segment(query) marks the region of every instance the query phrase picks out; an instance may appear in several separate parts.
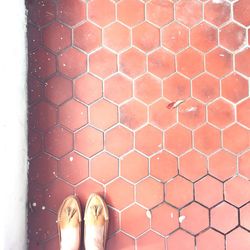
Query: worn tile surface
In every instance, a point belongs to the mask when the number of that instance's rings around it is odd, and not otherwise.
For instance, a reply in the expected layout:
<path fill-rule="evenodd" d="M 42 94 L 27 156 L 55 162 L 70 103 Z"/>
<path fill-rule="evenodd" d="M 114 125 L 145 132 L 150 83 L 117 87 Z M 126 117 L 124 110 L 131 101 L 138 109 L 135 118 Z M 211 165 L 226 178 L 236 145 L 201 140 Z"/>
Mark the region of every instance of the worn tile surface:
<path fill-rule="evenodd" d="M 96 192 L 104 196 L 109 206 L 111 220 L 107 250 L 248 250 L 250 246 L 250 102 L 249 93 L 250 61 L 250 14 L 250 0 L 53 0 L 27 0 L 28 16 L 29 65 L 28 80 L 29 102 L 29 157 L 30 161 L 28 202 L 29 212 L 29 250 L 55 250 L 59 248 L 56 226 L 56 214 L 61 202 L 67 195 L 76 194 L 80 197 L 83 207 L 90 193 Z"/>

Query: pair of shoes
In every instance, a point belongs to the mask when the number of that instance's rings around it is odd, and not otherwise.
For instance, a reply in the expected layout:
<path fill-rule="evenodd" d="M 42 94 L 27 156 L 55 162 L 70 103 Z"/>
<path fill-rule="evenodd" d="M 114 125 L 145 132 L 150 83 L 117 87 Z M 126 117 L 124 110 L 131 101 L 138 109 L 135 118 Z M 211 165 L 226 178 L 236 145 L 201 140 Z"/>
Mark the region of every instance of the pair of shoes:
<path fill-rule="evenodd" d="M 108 230 L 109 217 L 108 210 L 107 206 L 101 196 L 95 194 L 91 194 L 87 201 L 84 214 L 84 240 L 85 250 L 104 250 L 106 242 Z M 79 250 L 81 246 L 82 230 L 82 221 L 81 208 L 79 200 L 77 196 L 70 196 L 65 199 L 60 207 L 58 214 L 58 218 L 57 222 L 60 245 L 60 250 Z"/>

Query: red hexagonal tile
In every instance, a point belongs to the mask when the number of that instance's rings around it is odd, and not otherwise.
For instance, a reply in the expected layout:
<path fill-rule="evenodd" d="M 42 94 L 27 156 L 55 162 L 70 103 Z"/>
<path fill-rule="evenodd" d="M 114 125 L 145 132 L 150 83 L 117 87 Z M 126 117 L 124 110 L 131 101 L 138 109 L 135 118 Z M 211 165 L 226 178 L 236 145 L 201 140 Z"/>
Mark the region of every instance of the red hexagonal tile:
<path fill-rule="evenodd" d="M 29 110 L 29 123 L 30 127 L 35 128 L 41 130 L 46 130 L 55 125 L 56 125 L 57 121 L 57 117 L 56 113 L 57 111 L 53 106 L 46 102 L 41 102 L 30 108 L 30 112 Z"/>
<path fill-rule="evenodd" d="M 50 240 L 44 243 L 44 250 L 57 249 L 59 249 L 60 248 L 59 237 L 55 237 L 51 239 Z"/>
<path fill-rule="evenodd" d="M 132 100 L 126 103 L 122 106 L 120 108 L 120 122 L 126 126 L 132 129 L 135 129 L 141 126 L 147 122 L 147 107 L 143 104 L 139 102 L 136 100 L 132 99 Z"/>
<path fill-rule="evenodd" d="M 90 157 L 97 153 L 103 149 L 103 133 L 99 131 L 92 127 L 88 126 L 89 127 L 86 127 L 77 132 L 75 136 L 75 149 L 83 154 L 88 157 Z"/>
<path fill-rule="evenodd" d="M 90 71 L 100 77 L 105 78 L 117 71 L 117 58 L 115 54 L 108 50 L 104 48 L 101 48 L 101 49 L 97 51 L 90 55 L 89 60 L 89 67 Z"/>
<path fill-rule="evenodd" d="M 194 99 L 189 99 L 183 103 L 179 108 L 179 122 L 183 124 L 192 129 L 193 129 L 199 126 L 205 122 L 205 117 L 206 113 L 205 106 L 198 101 Z"/>
<path fill-rule="evenodd" d="M 58 126 L 51 130 L 46 134 L 44 139 L 45 147 L 45 151 L 55 156 L 56 157 L 61 157 L 66 154 L 73 150 L 73 135 L 68 131 L 62 127 Z"/>
<path fill-rule="evenodd" d="M 188 250 L 195 249 L 195 240 L 193 236 L 184 231 L 179 229 L 167 238 L 167 246 L 169 249 Z"/>
<path fill-rule="evenodd" d="M 191 148 L 192 146 L 192 136 L 191 131 L 178 124 L 173 127 L 172 127 L 165 132 L 165 148 L 177 155 L 179 155 L 185 152 Z"/>
<path fill-rule="evenodd" d="M 194 150 L 191 151 L 180 157 L 179 166 L 179 171 L 180 175 L 181 175 L 192 181 L 195 181 L 207 174 L 207 159 L 200 153 Z"/>
<path fill-rule="evenodd" d="M 193 199 L 193 186 L 191 182 L 187 180 L 180 176 L 178 176 L 176 177 L 166 184 L 165 189 L 165 201 L 175 206 L 176 207 L 180 208 L 191 202 Z"/>
<path fill-rule="evenodd" d="M 236 208 L 232 206 L 225 202 L 222 202 L 211 210 L 211 226 L 216 229 L 223 233 L 227 233 L 238 225 L 238 212 Z"/>
<path fill-rule="evenodd" d="M 239 157 L 239 163 L 238 161 L 239 166 L 239 170 L 240 174 L 248 178 L 249 180 L 250 178 L 250 170 L 249 166 L 250 162 L 250 151 L 249 151 L 247 152 L 246 152 Z"/>
<path fill-rule="evenodd" d="M 149 119 L 150 123 L 162 129 L 165 129 L 176 123 L 176 112 L 177 111 L 168 109 L 167 107 L 169 103 L 164 100 L 165 99 L 160 99 L 160 100 L 153 104 L 149 109 Z"/>
<path fill-rule="evenodd" d="M 92 193 L 96 193 L 102 196 L 103 196 L 103 186 L 95 181 L 91 179 L 86 179 L 88 180 L 83 180 L 85 181 L 80 183 L 82 184 L 77 185 L 75 189 L 75 192 L 76 194 L 79 198 L 81 202 L 81 204 L 86 204 L 87 200 Z"/>
<path fill-rule="evenodd" d="M 156 178 L 164 182 L 168 181 L 178 174 L 177 162 L 177 158 L 175 157 L 171 154 L 166 151 L 163 151 L 153 156 L 150 161 L 150 174 Z"/>
<path fill-rule="evenodd" d="M 168 78 L 163 81 L 163 96 L 172 101 L 174 101 L 188 98 L 190 95 L 190 83 L 188 79 L 177 73 L 175 73 Z"/>
<path fill-rule="evenodd" d="M 35 76 L 42 79 L 48 78 L 50 76 L 56 71 L 56 63 L 55 56 L 49 52 L 43 49 L 39 48 L 39 49 L 33 52 L 29 53 L 29 71 L 30 75 Z"/>
<path fill-rule="evenodd" d="M 246 99 L 248 100 L 245 100 L 239 104 L 237 106 L 237 118 L 238 122 L 248 127 L 249 129 L 250 127 L 250 121 L 249 117 L 250 111 L 250 99 Z"/>
<path fill-rule="evenodd" d="M 86 6 L 85 2 L 78 0 L 71 3 L 69 1 L 65 0 L 59 0 L 57 4 L 58 4 L 58 19 L 62 21 L 69 25 L 73 26 L 78 23 L 85 20 L 86 18 Z"/>
<path fill-rule="evenodd" d="M 43 0 L 45 1 L 32 2 L 32 5 L 29 6 L 29 13 L 28 18 L 31 19 L 32 22 L 40 26 L 42 26 L 50 22 L 55 18 L 56 14 L 56 8 L 55 3 L 52 2 L 47 0 Z"/>
<path fill-rule="evenodd" d="M 88 110 L 86 106 L 72 99 L 64 104 L 59 108 L 59 123 L 73 131 L 78 129 L 88 123 Z"/>
<path fill-rule="evenodd" d="M 105 130 L 116 124 L 118 120 L 118 113 L 117 106 L 104 99 L 102 99 L 97 102 L 93 104 L 90 108 L 90 124 L 91 124 L 95 127 L 100 129 Z"/>
<path fill-rule="evenodd" d="M 243 151 L 249 147 L 249 131 L 241 126 L 237 124 L 233 124 L 233 125 L 223 131 L 223 146 L 229 150 L 235 153 L 239 153 Z"/>
<path fill-rule="evenodd" d="M 173 55 L 162 48 L 160 48 L 148 56 L 148 68 L 149 72 L 150 72 L 156 76 L 160 77 L 158 78 L 163 78 L 175 72 L 175 60 Z"/>
<path fill-rule="evenodd" d="M 147 20 L 148 20 L 156 25 L 161 26 L 163 26 L 168 23 L 172 21 L 174 16 L 174 8 L 173 3 L 169 2 L 170 1 L 163 2 L 160 0 L 153 0 L 146 4 L 146 16 Z"/>
<path fill-rule="evenodd" d="M 76 98 L 83 102 L 87 104 L 89 104 L 95 101 L 101 97 L 102 95 L 102 81 L 90 74 L 86 74 L 81 77 L 75 80 L 75 94 Z"/>
<path fill-rule="evenodd" d="M 176 7 L 175 11 L 176 15 L 176 19 L 182 23 L 190 27 L 194 25 L 200 21 L 202 17 L 202 5 L 199 1 L 195 0 L 185 1 L 186 0 L 182 0 L 178 2 L 175 7 Z"/>
<path fill-rule="evenodd" d="M 232 204 L 239 207 L 243 205 L 249 201 L 250 199 L 250 182 L 244 178 L 240 176 L 236 176 L 226 182 L 225 185 L 225 200 L 226 200 Z"/>
<path fill-rule="evenodd" d="M 240 225 L 248 230 L 250 230 L 250 203 L 247 204 L 240 209 Z"/>
<path fill-rule="evenodd" d="M 234 51 L 240 48 L 243 44 L 245 40 L 246 33 L 244 29 L 242 27 L 235 23 L 229 23 L 229 24 L 225 26 L 221 29 L 219 34 L 220 36 L 220 45 L 232 51 Z"/>
<path fill-rule="evenodd" d="M 59 162 L 58 172 L 58 176 L 67 181 L 75 185 L 76 184 L 83 180 L 87 178 L 89 174 L 88 165 L 88 160 L 82 156 L 75 152 L 71 152 L 62 158 Z"/>
<path fill-rule="evenodd" d="M 112 76 L 104 82 L 104 93 L 105 97 L 119 104 L 128 99 L 132 96 L 132 81 L 124 76 L 120 74 L 115 74 L 117 75 Z"/>
<path fill-rule="evenodd" d="M 171 233 L 179 227 L 178 214 L 178 210 L 165 203 L 162 203 L 162 204 L 156 207 L 152 210 L 152 222 L 151 227 L 156 231 L 165 236 L 170 234 Z"/>
<path fill-rule="evenodd" d="M 104 26 L 112 22 L 115 18 L 115 5 L 112 1 L 108 0 L 94 0 L 88 3 L 88 18 L 97 24 L 101 26 Z"/>
<path fill-rule="evenodd" d="M 250 242 L 250 233 L 247 231 L 241 228 L 238 228 L 228 234 L 226 237 L 226 240 L 227 250 L 232 250 L 237 249 L 237 248 L 242 250 L 246 250 L 249 248 Z"/>
<path fill-rule="evenodd" d="M 148 231 L 137 239 L 137 249 L 140 250 L 150 250 L 152 246 L 154 249 L 163 250 L 165 249 L 165 241 L 163 237 L 152 231 Z"/>
<path fill-rule="evenodd" d="M 192 78 L 202 72 L 203 72 L 204 68 L 203 58 L 202 54 L 192 48 L 189 48 L 177 55 L 177 70 L 181 73 L 188 77 Z"/>
<path fill-rule="evenodd" d="M 159 204 L 164 201 L 164 197 L 163 190 L 164 192 L 163 184 L 157 181 L 151 177 L 147 177 L 149 178 L 143 180 L 139 183 L 136 186 L 136 201 L 142 205 L 150 209 L 151 208 Z"/>
<path fill-rule="evenodd" d="M 206 103 L 211 101 L 220 95 L 220 85 L 219 80 L 210 75 L 206 73 L 205 73 L 195 78 L 192 82 L 192 93 L 194 97 Z"/>
<path fill-rule="evenodd" d="M 119 125 L 114 128 L 106 133 L 105 142 L 105 149 L 117 156 L 120 156 L 132 149 L 133 145 L 133 133 L 127 129 Z"/>
<path fill-rule="evenodd" d="M 214 178 L 210 176 L 205 176 L 204 178 L 195 183 L 195 200 L 200 203 L 204 205 L 209 208 L 215 205 L 223 200 L 223 185 L 221 182 Z"/>
<path fill-rule="evenodd" d="M 250 19 L 248 14 L 247 14 L 249 10 L 250 12 L 249 2 L 246 0 L 240 0 L 236 2 L 235 2 L 233 7 L 234 13 L 234 19 L 242 24 L 246 26 L 249 26 L 250 24 Z"/>
<path fill-rule="evenodd" d="M 26 249 L 30 250 L 34 249 L 35 250 L 40 250 L 42 246 L 39 244 L 39 242 L 33 239 L 30 239 L 28 243 L 27 242 L 27 246 L 28 248 Z M 30 238 L 34 236 L 30 236 L 29 234 L 29 238 Z"/>
<path fill-rule="evenodd" d="M 109 210 L 109 224 L 108 233 L 108 237 L 110 237 L 120 229 L 120 216 L 118 212 L 110 207 L 108 208 Z"/>
<path fill-rule="evenodd" d="M 162 149 L 162 132 L 158 129 L 150 125 L 146 125 L 146 126 L 137 131 L 135 135 L 135 145 L 136 149 L 142 152 L 147 155 L 151 155 Z"/>
<path fill-rule="evenodd" d="M 225 50 L 221 48 L 217 48 L 207 54 L 206 57 L 206 67 L 207 71 L 214 75 L 218 77 L 222 77 L 232 71 L 232 55 Z"/>
<path fill-rule="evenodd" d="M 181 210 L 180 213 L 181 216 L 184 216 L 185 219 L 181 222 L 181 227 L 186 230 L 193 234 L 197 234 L 206 228 L 210 227 L 209 226 L 209 213 L 208 209 L 202 206 L 195 202 L 194 202 L 189 205 Z"/>
<path fill-rule="evenodd" d="M 57 162 L 54 158 L 47 154 L 43 153 L 42 154 L 35 158 L 30 161 L 29 166 L 29 181 L 34 181 L 41 185 L 45 185 L 49 183 L 53 180 L 55 179 L 57 168 Z"/>
<path fill-rule="evenodd" d="M 248 96 L 248 81 L 237 73 L 232 73 L 232 74 L 223 79 L 222 78 L 221 87 L 222 96 L 231 101 L 235 103 Z"/>
<path fill-rule="evenodd" d="M 81 25 L 75 28 L 74 31 L 74 45 L 83 50 L 87 52 L 89 52 L 99 47 L 100 47 L 102 39 L 102 31 L 98 27 L 93 24 L 89 22 L 86 22 Z"/>
<path fill-rule="evenodd" d="M 37 242 L 45 241 L 57 234 L 56 215 L 50 211 L 46 209 L 45 210 L 37 211 L 29 214 L 29 221 L 28 236 L 29 238 L 34 240 Z M 38 248 L 29 248 L 32 249 L 38 249 Z M 38 244 L 38 246 L 41 245 L 42 244 Z M 41 250 L 41 248 L 40 247 L 39 250 Z"/>
<path fill-rule="evenodd" d="M 214 152 L 220 148 L 221 146 L 221 135 L 219 130 L 207 124 L 204 125 L 195 131 L 194 136 L 194 144 L 196 148 L 206 154 L 210 154 Z"/>
<path fill-rule="evenodd" d="M 72 91 L 73 93 L 72 86 L 72 82 L 69 80 L 65 78 L 60 75 L 56 75 L 47 81 L 47 84 L 46 84 L 44 89 L 45 97 L 51 102 L 57 105 L 59 105 L 61 104 L 72 97 Z"/>
<path fill-rule="evenodd" d="M 30 35 L 27 37 L 28 43 L 28 51 L 31 51 L 36 49 L 40 46 L 41 42 L 41 30 L 35 26 L 31 23 L 27 23 L 27 33 Z"/>
<path fill-rule="evenodd" d="M 65 198 L 66 197 L 73 194 L 73 189 L 70 185 L 65 183 L 65 182 L 58 179 L 57 179 L 45 189 L 44 193 L 45 207 L 46 207 L 53 210 L 54 211 L 58 211 L 59 208 L 61 204 Z"/>
<path fill-rule="evenodd" d="M 220 150 L 211 156 L 209 160 L 209 173 L 222 181 L 224 181 L 227 179 L 231 178 L 236 172 L 237 161 L 236 157 L 232 154 L 226 151 L 222 150 Z"/>
<path fill-rule="evenodd" d="M 27 92 L 28 103 L 31 104 L 35 102 L 40 101 L 40 100 L 43 95 L 43 93 L 42 92 L 44 88 L 42 84 L 37 80 L 30 76 L 27 80 L 28 94 Z"/>
<path fill-rule="evenodd" d="M 191 43 L 191 44 L 193 47 L 198 49 L 203 52 L 206 52 L 214 48 L 217 44 L 217 31 L 211 26 L 204 22 L 203 22 L 192 28 L 190 35 Z"/>
<path fill-rule="evenodd" d="M 134 250 L 134 246 L 135 244 L 134 239 L 130 237 L 122 232 L 118 232 L 112 237 L 107 240 L 107 250 L 111 250 L 122 249 Z"/>
<path fill-rule="evenodd" d="M 58 52 L 63 49 L 70 46 L 71 44 L 71 30 L 65 26 L 57 22 L 55 22 L 45 28 L 42 33 L 43 39 L 43 43 L 46 47 L 55 52 Z"/>
<path fill-rule="evenodd" d="M 162 35 L 162 45 L 167 48 L 174 52 L 177 52 L 187 47 L 189 43 L 189 33 L 187 28 L 181 24 L 176 22 L 172 22 L 167 26 L 163 28 Z"/>
<path fill-rule="evenodd" d="M 121 217 L 121 229 L 125 232 L 129 234 L 134 237 L 136 237 L 143 233 L 144 232 L 149 228 L 149 220 L 146 215 L 146 210 L 136 204 L 134 204 L 122 212 Z M 140 223 L 130 223 L 133 221 L 140 221 Z"/>
<path fill-rule="evenodd" d="M 117 209 L 121 210 L 128 206 L 129 205 L 134 202 L 134 186 L 129 183 L 121 178 L 118 178 L 111 183 L 106 186 L 106 199 L 108 204 L 113 207 Z"/>
<path fill-rule="evenodd" d="M 29 207 L 29 211 L 27 212 L 31 212 L 31 210 L 36 211 L 43 210 L 42 207 L 43 205 L 44 207 L 44 194 L 43 189 L 40 185 L 35 182 L 31 181 L 29 181 L 27 193 L 27 202 Z M 31 205 L 31 209 L 30 207 Z"/>
<path fill-rule="evenodd" d="M 134 151 L 121 158 L 120 167 L 120 172 L 121 176 L 132 182 L 137 182 L 148 175 L 148 160 L 146 157 L 135 151 Z"/>
<path fill-rule="evenodd" d="M 70 48 L 66 50 L 58 56 L 58 68 L 60 72 L 71 78 L 73 78 L 77 76 L 86 71 L 86 55 L 78 50 L 72 47 L 70 47 Z"/>
<path fill-rule="evenodd" d="M 219 99 L 217 100 L 208 106 L 208 121 L 214 125 L 220 128 L 224 128 L 225 127 L 231 123 L 233 123 L 235 118 L 234 109 L 233 105 L 226 101 L 222 99 Z"/>
<path fill-rule="evenodd" d="M 154 101 L 160 97 L 161 95 L 161 84 L 160 80 L 154 77 L 149 74 L 146 74 L 136 80 L 135 85 L 135 96 L 140 99 L 144 102 L 148 104 Z"/>
<path fill-rule="evenodd" d="M 117 6 L 117 19 L 127 25 L 132 26 L 137 24 L 143 21 L 144 19 L 144 4 L 138 0 L 122 0 L 121 2 L 120 0 Z M 130 13 L 129 15 L 127 14 Z"/>
<path fill-rule="evenodd" d="M 129 47 L 131 41 L 130 40 L 130 31 L 128 28 L 121 24 L 117 22 L 113 23 L 104 29 L 103 34 L 103 41 L 104 45 L 116 51 L 118 51 L 117 52 Z"/>
<path fill-rule="evenodd" d="M 28 134 L 28 153 L 29 157 L 35 156 L 37 154 L 42 150 L 42 140 L 41 135 L 37 132 L 33 130 L 29 129 Z"/>
<path fill-rule="evenodd" d="M 119 60 L 120 58 L 119 64 L 120 70 L 125 74 L 133 78 L 134 78 L 144 73 L 146 69 L 146 58 L 144 54 L 142 52 L 135 48 L 130 48 L 130 49 L 121 54 Z"/>
<path fill-rule="evenodd" d="M 250 230 L 250 203 L 247 204 L 243 207 L 240 209 L 240 225 L 248 230 Z"/>
<path fill-rule="evenodd" d="M 104 152 L 99 155 L 94 157 L 91 161 L 91 176 L 95 179 L 102 183 L 106 184 L 107 183 L 116 177 L 117 177 L 118 173 L 118 159 L 105 152 Z"/>
<path fill-rule="evenodd" d="M 204 9 L 204 19 L 213 24 L 217 26 L 221 26 L 224 23 L 230 19 L 230 4 L 227 2 L 226 1 L 216 2 L 212 0 L 210 0 L 205 4 Z"/>
<path fill-rule="evenodd" d="M 250 68 L 249 64 L 250 48 L 248 48 L 236 54 L 235 59 L 236 66 L 236 70 L 240 72 L 249 77 L 250 75 Z"/>
<path fill-rule="evenodd" d="M 201 250 L 218 249 L 223 249 L 225 244 L 224 241 L 224 235 L 221 234 L 212 229 L 206 230 L 208 231 L 203 232 L 197 236 L 196 241 L 197 249 Z M 208 243 L 209 241 L 209 245 Z"/>
<path fill-rule="evenodd" d="M 137 26 L 132 30 L 133 44 L 134 45 L 142 50 L 146 52 L 148 52 L 159 46 L 160 40 L 160 30 L 151 24 L 147 22 L 143 22 L 143 23 Z"/>

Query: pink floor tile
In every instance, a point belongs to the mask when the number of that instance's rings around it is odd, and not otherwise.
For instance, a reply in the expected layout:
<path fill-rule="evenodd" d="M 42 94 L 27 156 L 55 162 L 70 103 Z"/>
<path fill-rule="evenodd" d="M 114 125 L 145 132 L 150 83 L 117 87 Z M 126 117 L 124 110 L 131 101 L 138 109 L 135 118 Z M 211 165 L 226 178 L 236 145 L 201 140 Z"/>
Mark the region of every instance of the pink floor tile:
<path fill-rule="evenodd" d="M 28 11 L 28 49 L 29 65 L 28 76 L 29 130 L 28 134 L 29 160 L 28 224 L 29 250 L 43 249 L 50 250 L 59 249 L 56 225 L 56 213 L 63 199 L 68 195 L 78 194 L 83 207 L 92 191 L 104 196 L 109 208 L 111 220 L 107 250 L 225 250 L 249 250 L 250 154 L 250 108 L 248 79 L 250 75 L 249 18 L 250 4 L 248 0 L 233 1 L 229 0 L 92 0 L 88 1 L 46 0 L 28 0 L 27 5 Z"/>

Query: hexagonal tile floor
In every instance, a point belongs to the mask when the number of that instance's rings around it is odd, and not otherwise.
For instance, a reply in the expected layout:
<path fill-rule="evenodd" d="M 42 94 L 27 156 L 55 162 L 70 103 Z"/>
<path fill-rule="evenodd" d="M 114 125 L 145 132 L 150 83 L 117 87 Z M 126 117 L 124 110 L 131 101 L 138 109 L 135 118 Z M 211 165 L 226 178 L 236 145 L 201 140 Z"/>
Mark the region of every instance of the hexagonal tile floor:
<path fill-rule="evenodd" d="M 84 205 L 90 192 L 97 192 L 105 197 L 110 211 L 110 224 L 107 250 L 248 250 L 250 245 L 250 102 L 248 81 L 250 74 L 250 0 L 244 0 L 33 0 L 27 0 L 28 15 L 29 65 L 28 79 L 29 123 L 29 157 L 30 161 L 28 202 L 29 212 L 29 250 L 59 250 L 56 226 L 56 213 L 61 202 L 68 194 L 77 194 Z"/>

